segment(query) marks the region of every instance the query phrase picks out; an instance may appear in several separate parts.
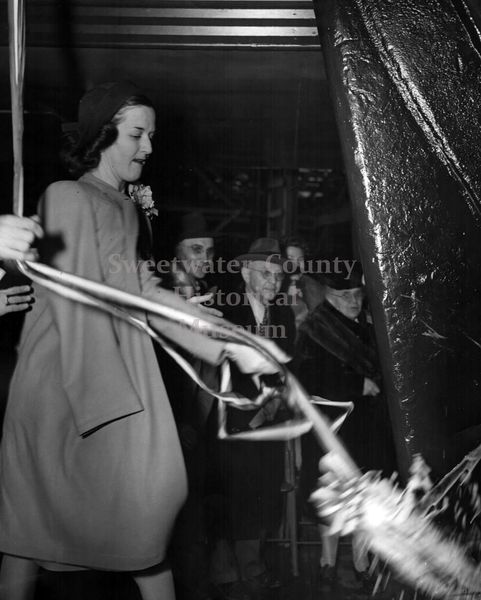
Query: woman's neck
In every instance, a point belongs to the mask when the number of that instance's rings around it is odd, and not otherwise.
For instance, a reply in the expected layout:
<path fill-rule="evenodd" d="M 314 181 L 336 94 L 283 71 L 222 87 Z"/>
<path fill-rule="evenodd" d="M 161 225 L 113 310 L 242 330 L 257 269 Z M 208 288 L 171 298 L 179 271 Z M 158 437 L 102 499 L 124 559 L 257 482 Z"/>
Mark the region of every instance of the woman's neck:
<path fill-rule="evenodd" d="M 124 192 L 126 185 L 124 181 L 119 179 L 113 174 L 111 170 L 100 164 L 100 165 L 91 171 L 89 172 L 94 176 L 112 187 L 120 192 Z"/>

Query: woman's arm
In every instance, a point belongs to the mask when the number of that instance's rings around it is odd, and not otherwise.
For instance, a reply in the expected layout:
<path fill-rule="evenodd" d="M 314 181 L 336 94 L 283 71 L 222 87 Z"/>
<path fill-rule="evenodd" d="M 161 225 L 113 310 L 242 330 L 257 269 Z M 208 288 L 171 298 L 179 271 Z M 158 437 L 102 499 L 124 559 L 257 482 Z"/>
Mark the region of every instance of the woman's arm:
<path fill-rule="evenodd" d="M 160 281 L 153 272 L 146 269 L 140 269 L 141 277 L 142 292 L 145 297 L 166 306 L 179 309 L 199 319 L 198 330 L 169 322 L 158 317 L 151 317 L 149 320 L 152 327 L 193 355 L 212 364 L 218 364 L 226 358 L 236 363 L 241 371 L 245 373 L 272 373 L 277 371 L 272 364 L 254 349 L 241 345 L 211 338 L 207 335 L 201 333 L 203 320 L 206 316 L 205 312 L 175 293 L 160 287 Z M 279 362 L 287 362 L 289 358 L 276 344 L 264 338 L 258 338 L 258 343 L 262 345 L 276 357 Z M 227 323 L 224 319 L 208 315 L 208 319 L 221 325 Z"/>

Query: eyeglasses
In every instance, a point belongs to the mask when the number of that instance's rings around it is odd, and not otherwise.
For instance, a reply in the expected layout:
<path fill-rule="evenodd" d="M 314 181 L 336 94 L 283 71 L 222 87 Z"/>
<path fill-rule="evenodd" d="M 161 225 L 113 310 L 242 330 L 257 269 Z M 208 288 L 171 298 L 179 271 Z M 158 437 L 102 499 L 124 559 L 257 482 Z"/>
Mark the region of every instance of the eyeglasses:
<path fill-rule="evenodd" d="M 281 282 L 284 278 L 284 273 L 282 272 L 275 273 L 266 269 L 260 269 L 249 266 L 248 268 L 255 271 L 259 272 L 265 280 L 272 279 L 273 279 L 277 282 Z"/>

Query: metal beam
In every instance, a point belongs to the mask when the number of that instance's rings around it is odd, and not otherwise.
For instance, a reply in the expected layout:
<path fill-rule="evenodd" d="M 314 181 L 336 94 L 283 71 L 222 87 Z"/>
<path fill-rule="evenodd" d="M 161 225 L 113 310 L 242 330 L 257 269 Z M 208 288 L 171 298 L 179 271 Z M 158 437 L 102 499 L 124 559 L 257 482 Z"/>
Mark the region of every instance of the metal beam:
<path fill-rule="evenodd" d="M 93 3 L 88 0 L 77 0 L 67 3 L 50 0 L 27 3 L 27 42 L 28 46 L 59 47 L 147 47 L 231 48 L 246 47 L 295 47 L 319 49 L 319 38 L 312 3 L 304 1 L 267 2 L 254 0 L 238 2 L 234 0 L 191 2 L 179 0 L 175 2 L 137 2 L 133 0 L 117 2 L 113 5 L 108 3 Z M 6 30 L 6 1 L 0 2 L 0 23 L 5 23 L 0 29 L 0 40 L 7 40 Z"/>

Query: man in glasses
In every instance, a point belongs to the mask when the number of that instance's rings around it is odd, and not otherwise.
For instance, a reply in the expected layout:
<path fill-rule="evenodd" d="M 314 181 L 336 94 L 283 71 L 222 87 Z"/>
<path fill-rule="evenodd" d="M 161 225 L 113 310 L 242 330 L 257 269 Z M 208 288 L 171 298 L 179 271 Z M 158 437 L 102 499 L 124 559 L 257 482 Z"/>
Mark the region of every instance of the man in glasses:
<path fill-rule="evenodd" d="M 263 258 L 260 253 L 244 254 L 242 259 L 245 265 L 241 271 L 245 287 L 245 296 L 241 305 L 245 311 L 241 316 L 239 307 L 233 310 L 234 322 L 249 328 L 252 332 L 265 337 L 278 338 L 279 345 L 284 346 L 288 345 L 287 333 L 285 329 L 289 324 L 282 308 L 273 303 L 280 291 L 281 285 L 284 278 L 283 265 L 285 261 L 277 253 L 272 253 Z M 254 260 L 247 260 L 251 254 Z M 278 331 L 273 328 L 279 326 Z M 278 247 L 274 245 L 274 249 Z"/>
<path fill-rule="evenodd" d="M 280 520 L 282 500 L 281 487 L 284 476 L 284 446 L 282 442 L 220 441 L 218 455 L 220 464 L 218 470 L 222 475 L 225 514 L 221 520 L 226 526 L 219 541 L 217 554 L 229 568 L 216 567 L 213 561 L 213 577 L 216 582 L 225 586 L 225 595 L 230 598 L 245 600 L 258 596 L 260 589 L 279 587 L 279 582 L 267 568 L 261 552 L 261 541 L 267 533 L 275 534 Z M 286 261 L 281 255 L 279 241 L 269 238 L 259 238 L 253 242 L 247 252 L 236 258 L 241 268 L 242 285 L 237 293 L 227 294 L 222 310 L 225 318 L 237 325 L 257 335 L 270 338 L 292 357 L 296 333 L 294 315 L 286 299 L 279 297 Z M 260 410 L 245 411 L 232 408 L 227 409 L 227 432 L 231 434 L 259 429 L 279 421 L 283 412 L 279 402 L 272 401 Z M 247 377 L 235 368 L 231 368 L 232 391 L 253 400 L 260 392 L 263 385 L 274 386 L 276 382 Z"/>

